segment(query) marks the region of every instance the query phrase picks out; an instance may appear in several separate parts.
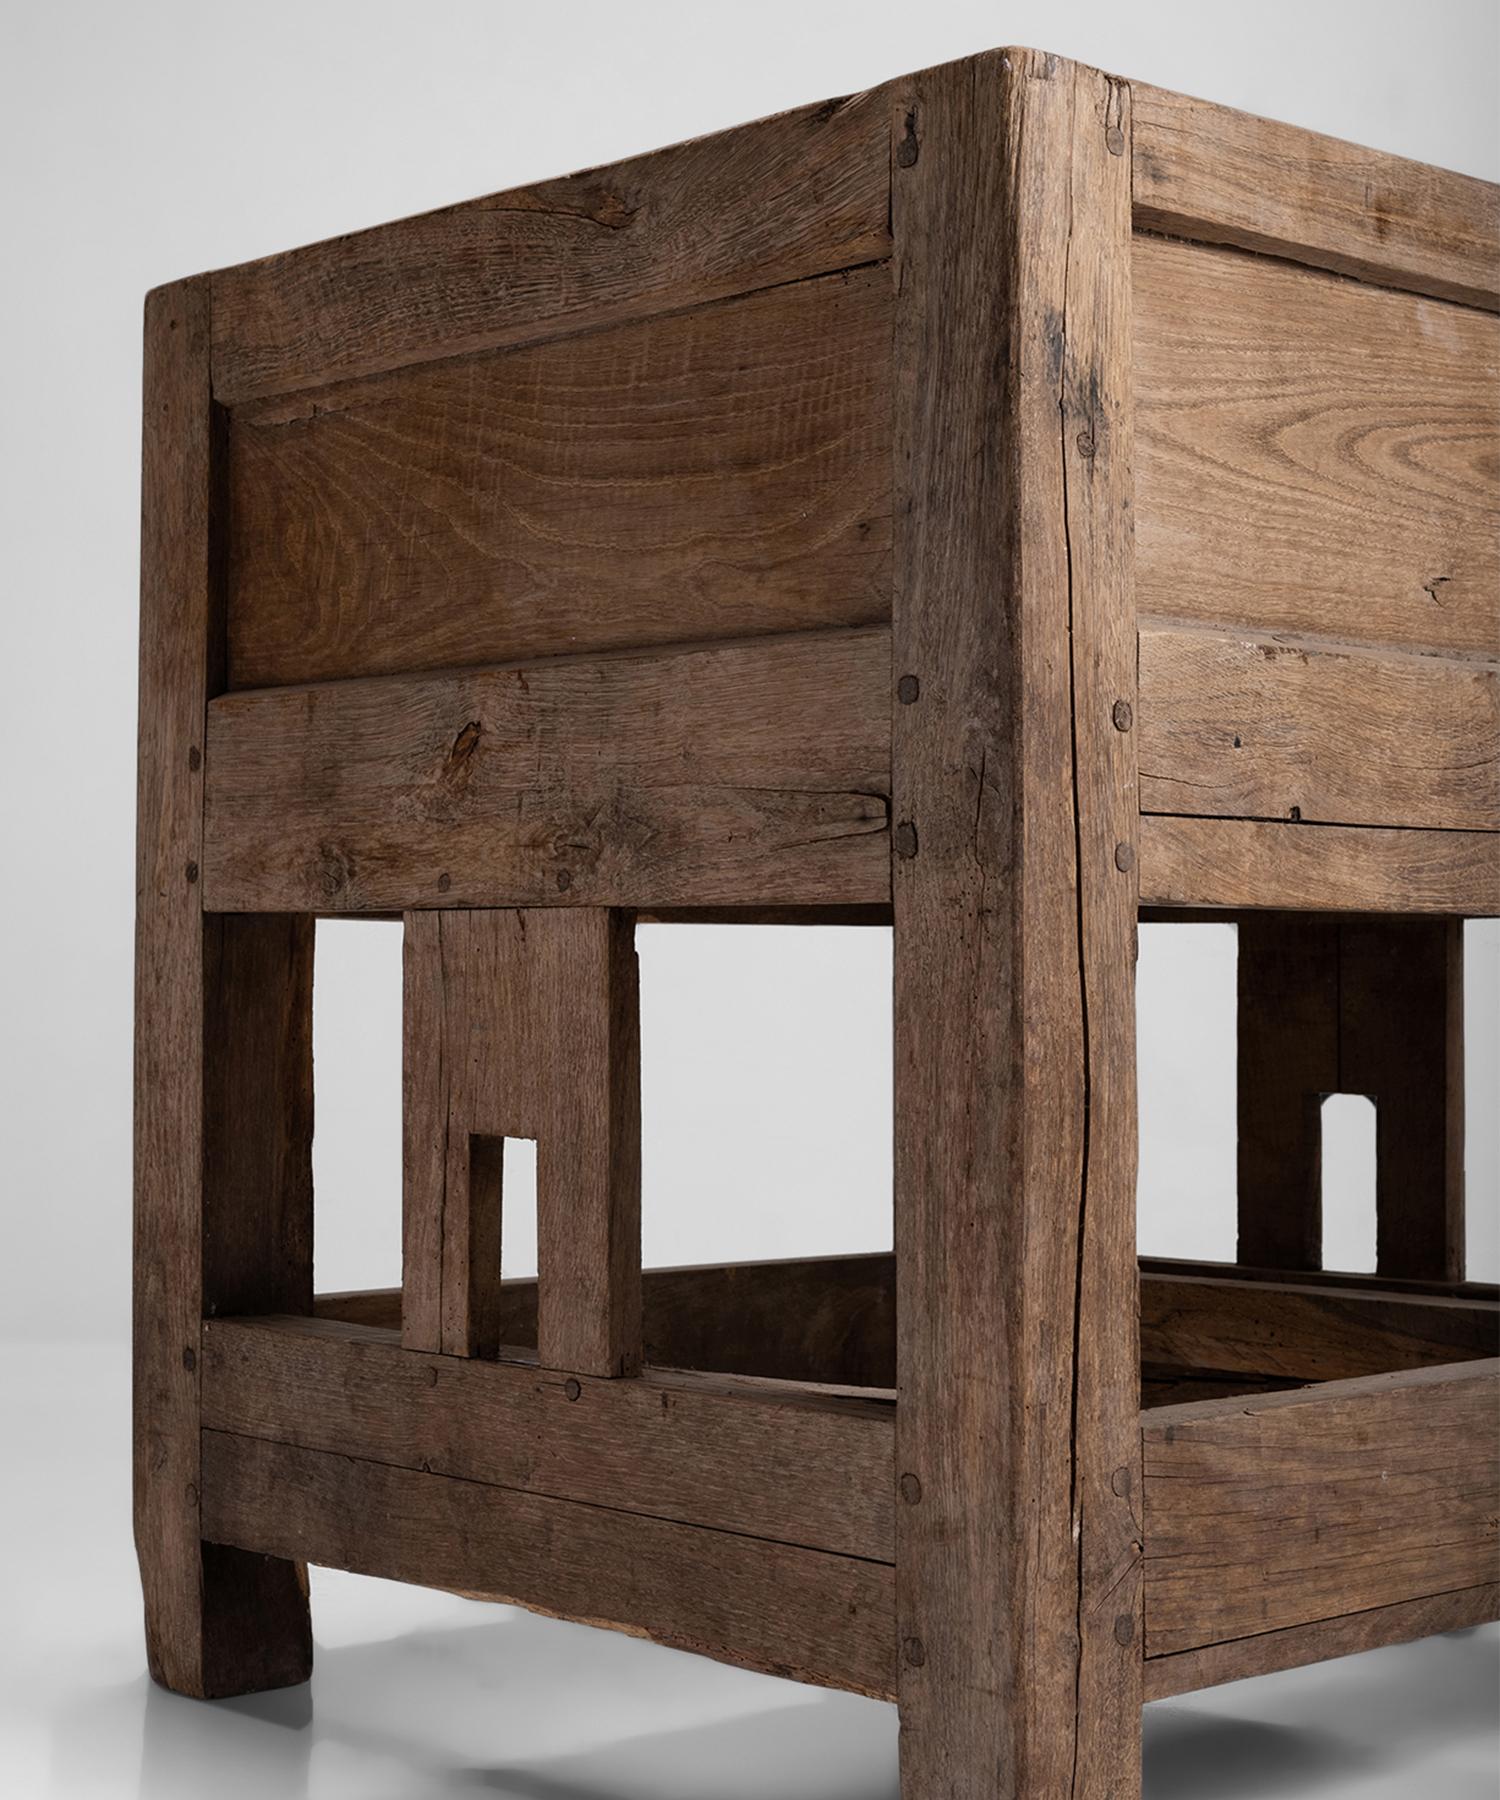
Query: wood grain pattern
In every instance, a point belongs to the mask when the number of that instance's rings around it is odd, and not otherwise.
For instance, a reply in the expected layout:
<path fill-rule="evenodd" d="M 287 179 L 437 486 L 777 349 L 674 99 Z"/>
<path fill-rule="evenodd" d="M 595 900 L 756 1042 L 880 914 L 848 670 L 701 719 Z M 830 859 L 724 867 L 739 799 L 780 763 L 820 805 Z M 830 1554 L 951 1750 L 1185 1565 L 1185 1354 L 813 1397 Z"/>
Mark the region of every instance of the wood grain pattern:
<path fill-rule="evenodd" d="M 890 279 L 883 267 L 785 287 L 564 342 L 452 361 L 233 410 L 228 430 L 228 686 L 241 688 L 507 661 L 570 652 L 727 638 L 822 626 L 882 623 L 889 617 Z"/>
<path fill-rule="evenodd" d="M 610 166 L 480 199 L 221 271 L 213 276 L 213 385 L 221 403 L 306 388 L 342 378 L 671 310 L 879 259 L 889 249 L 887 124 L 883 96 L 858 95 L 801 109 Z"/>
<path fill-rule="evenodd" d="M 1130 694 L 1127 517 L 1128 153 L 1128 97 L 1104 76 L 1018 50 L 931 71 L 891 90 L 897 317 L 893 763 L 898 1327 L 898 1618 L 903 1790 L 915 1796 L 1139 1792 L 1135 1484 L 1137 1375 L 1133 1288 L 1134 1131 L 1129 1058 L 1117 1061 L 1115 1032 L 1131 1030 L 1132 805 L 1125 751 L 1100 744 L 1114 702 Z"/>
<path fill-rule="evenodd" d="M 1306 1382 L 1332 1381 L 1500 1355 L 1500 1304 L 1490 1300 L 1353 1289 L 1330 1285 L 1239 1282 L 1209 1277 L 1142 1275 L 1142 1357 L 1146 1363 Z"/>
<path fill-rule="evenodd" d="M 1349 920 L 1340 927 L 1341 1088 L 1371 1096 L 1376 1103 L 1376 1268 L 1380 1275 L 1439 1281 L 1461 1282 L 1466 1262 L 1463 925 L 1459 919 L 1440 920 Z"/>
<path fill-rule="evenodd" d="M 1141 1362 L 1157 1386 L 1170 1375 L 1225 1382 L 1228 1391 L 1249 1391 L 1256 1379 L 1283 1383 L 1325 1380 L 1500 1354 L 1500 1291 L 1483 1284 L 1388 1283 L 1378 1278 L 1316 1273 L 1297 1281 L 1276 1271 L 1186 1262 L 1141 1268 Z M 895 1262 L 889 1253 L 646 1270 L 643 1277 L 646 1361 L 666 1370 L 713 1371 L 758 1379 L 893 1391 L 896 1379 Z M 537 1340 L 537 1283 L 526 1277 L 501 1284 L 499 1334 L 507 1356 L 525 1356 Z M 319 1296 L 316 1311 L 329 1320 L 400 1329 L 400 1291 Z"/>
<path fill-rule="evenodd" d="M 1140 789 L 1142 806 L 1149 812 L 1389 826 L 1487 830 L 1500 829 L 1500 666 L 1465 660 L 1375 653 L 1245 634 L 1223 635 L 1150 621 L 1140 631 Z"/>
<path fill-rule="evenodd" d="M 1462 1279 L 1465 1254 L 1462 923 L 1454 919 L 1347 918 L 1268 912 L 1239 919 L 1238 981 L 1239 1255 L 1248 1263 L 1308 1269 L 1321 1266 L 1321 1105 L 1325 1094 L 1362 1094 L 1375 1102 L 1377 1266 L 1381 1275 L 1452 1284 Z"/>
<path fill-rule="evenodd" d="M 1338 919 L 1324 916 L 1267 912 L 1246 914 L 1237 921 L 1236 1094 L 1237 1254 L 1240 1263 L 1266 1268 L 1316 1271 L 1322 1267 L 1322 1097 L 1338 1090 L 1339 993 Z"/>
<path fill-rule="evenodd" d="M 1500 320 L 1436 301 L 1373 289 L 1233 251 L 1136 238 L 1133 259 L 1136 322 L 1138 602 L 1142 611 L 1266 632 L 1280 631 L 1494 657 L 1500 648 L 1495 599 L 1500 583 L 1500 435 L 1494 399 L 1500 388 Z"/>
<path fill-rule="evenodd" d="M 492 1357 L 502 1341 L 501 1260 L 502 1157 L 505 1138 L 531 1138 L 537 1143 L 537 1233 L 540 1280 L 539 1350 L 545 1367 L 607 1376 L 633 1373 L 641 1362 L 638 983 L 630 920 L 597 908 L 412 912 L 405 920 L 405 1153 L 402 1335 L 408 1349 Z"/>
<path fill-rule="evenodd" d="M 407 677 L 223 696 L 210 707 L 203 883 L 208 906 L 221 910 L 346 912 L 406 908 L 576 904 L 622 906 L 866 903 L 888 899 L 889 634 L 878 627 L 696 649 L 549 662 L 426 678 Z"/>
<path fill-rule="evenodd" d="M 1239 909 L 1278 908 L 1312 911 L 1355 911 L 1483 917 L 1500 913 L 1500 835 L 1492 831 L 1464 832 L 1311 825 L 1261 821 L 1143 815 L 1140 828 L 1140 897 L 1145 905 Z"/>
<path fill-rule="evenodd" d="M 1144 1418 L 1146 1525 L 1146 1645 L 1152 1657 L 1493 1581 L 1500 1478 L 1500 1363 L 1489 1361 L 1341 1382 L 1290 1392 L 1161 1408 Z"/>
<path fill-rule="evenodd" d="M 210 1322 L 203 1333 L 205 1427 L 641 1514 L 889 1563 L 894 1558 L 893 1408 L 888 1402 L 815 1395 L 783 1383 L 652 1373 L 636 1381 L 565 1380 L 560 1373 L 503 1363 L 462 1362 L 406 1352 L 394 1334 L 312 1320 Z"/>
<path fill-rule="evenodd" d="M 1490 1583 L 1261 1634 L 1172 1655 L 1148 1658 L 1145 1667 L 1145 1698 L 1154 1700 L 1278 1670 L 1305 1666 L 1318 1661 L 1477 1626 L 1500 1617 L 1500 1584 Z"/>
<path fill-rule="evenodd" d="M 790 1677 L 888 1696 L 893 1687 L 893 1579 L 888 1565 L 533 1494 L 215 1431 L 203 1435 L 204 1529 L 210 1540 L 327 1566 L 510 1601 L 595 1624 L 612 1625 L 711 1656 Z"/>
<path fill-rule="evenodd" d="M 147 298 L 145 321 L 139 775 L 137 812 L 133 1360 L 134 1527 L 144 1597 L 147 1659 L 154 1680 L 180 1693 L 209 1698 L 304 1681 L 312 1660 L 305 1582 L 294 1562 L 200 1548 L 198 1339 L 201 1319 L 221 1294 L 249 1310 L 271 1298 L 283 1307 L 311 1294 L 310 1237 L 304 1229 L 310 1116 L 303 1091 L 310 1068 L 306 975 L 311 936 L 293 924 L 244 920 L 229 931 L 202 918 L 200 874 L 204 708 L 221 656 L 210 583 L 211 495 L 207 285 L 199 280 L 158 289 Z"/>
<path fill-rule="evenodd" d="M 1134 84 L 1136 126 L 1133 147 L 1134 212 L 1137 225 L 1193 239 L 1236 245 L 1270 256 L 1290 258 L 1388 287 L 1412 290 L 1495 310 L 1500 308 L 1500 192 L 1494 184 L 1142 84 Z"/>

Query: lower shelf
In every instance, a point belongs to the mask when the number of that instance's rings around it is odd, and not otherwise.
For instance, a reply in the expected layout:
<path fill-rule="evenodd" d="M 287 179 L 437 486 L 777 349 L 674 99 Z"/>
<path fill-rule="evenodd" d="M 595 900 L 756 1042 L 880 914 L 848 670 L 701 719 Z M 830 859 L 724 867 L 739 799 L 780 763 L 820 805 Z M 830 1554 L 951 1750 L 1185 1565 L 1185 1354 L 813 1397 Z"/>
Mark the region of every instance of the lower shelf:
<path fill-rule="evenodd" d="M 768 1378 L 652 1368 L 638 1380 L 573 1379 L 520 1360 L 484 1362 L 403 1350 L 394 1329 L 326 1318 L 215 1320 L 204 1324 L 202 1518 L 208 1540 L 288 1559 L 478 1594 L 640 1633 L 728 1661 L 875 1695 L 894 1693 L 894 1397 Z M 1289 1389 L 1191 1401 L 1143 1411 L 1146 1690 L 1149 1697 L 1470 1623 L 1495 1614 L 1495 1518 L 1500 1490 L 1500 1361 L 1474 1360 Z"/>

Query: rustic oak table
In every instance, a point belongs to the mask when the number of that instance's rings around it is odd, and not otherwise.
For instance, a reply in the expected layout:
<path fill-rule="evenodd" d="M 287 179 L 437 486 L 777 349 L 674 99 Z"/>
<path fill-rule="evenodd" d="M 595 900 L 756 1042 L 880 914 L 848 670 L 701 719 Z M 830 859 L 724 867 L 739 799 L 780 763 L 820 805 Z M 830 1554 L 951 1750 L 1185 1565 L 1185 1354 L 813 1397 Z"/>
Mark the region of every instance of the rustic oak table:
<path fill-rule="evenodd" d="M 1126 1796 L 1138 1791 L 1141 1700 L 1495 1617 L 1497 1297 L 1463 1280 L 1460 920 L 1497 910 L 1497 189 L 1017 49 L 988 54 L 653 155 L 165 286 L 147 301 L 138 944 L 135 1508 L 152 1674 L 179 1693 L 227 1696 L 308 1676 L 307 1562 L 495 1596 L 900 1703 L 907 1796 Z M 641 1273 L 635 927 L 638 917 L 895 925 L 895 1255 Z M 1239 921 L 1240 1266 L 1137 1262 L 1133 966 L 1139 916 Z M 399 1292 L 315 1297 L 311 1257 L 313 920 L 352 913 L 405 920 L 404 1273 Z M 1321 1272 L 1318 1100 L 1330 1091 L 1372 1094 L 1379 1104 L 1378 1275 Z M 500 1175 L 507 1136 L 537 1140 L 539 1282 L 501 1280 Z"/>

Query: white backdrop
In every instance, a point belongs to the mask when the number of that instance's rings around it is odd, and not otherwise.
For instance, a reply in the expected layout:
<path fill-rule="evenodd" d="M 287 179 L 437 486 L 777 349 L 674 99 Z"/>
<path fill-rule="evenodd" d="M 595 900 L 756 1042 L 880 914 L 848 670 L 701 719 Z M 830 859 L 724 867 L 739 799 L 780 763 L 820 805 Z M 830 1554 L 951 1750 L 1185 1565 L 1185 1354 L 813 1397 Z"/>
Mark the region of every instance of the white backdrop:
<path fill-rule="evenodd" d="M 0 1003 L 4 1194 L 0 1329 L 24 1334 L 120 1335 L 128 1322 L 131 956 L 140 300 L 157 282 L 455 200 L 627 155 L 1002 42 L 1030 42 L 1119 72 L 1491 178 L 1500 176 L 1494 109 L 1500 14 L 1490 0 L 1264 0 L 1254 8 L 1171 3 L 765 0 L 737 6 L 680 0 L 513 5 L 475 0 L 264 0 L 252 7 L 155 0 L 130 5 L 8 0 L 0 27 L 0 150 L 7 179 L 7 278 L 0 288 L 6 361 L 0 423 L 0 641 L 5 943 Z M 647 1259 L 658 1262 L 880 1246 L 889 1242 L 889 943 L 886 934 L 654 929 L 644 934 Z M 1232 1247 L 1232 941 L 1222 926 L 1142 931 L 1143 1248 L 1220 1256 Z M 395 1280 L 399 1235 L 399 941 L 396 927 L 345 925 L 321 933 L 318 1024 L 319 1281 L 326 1286 Z M 1498 1275 L 1496 935 L 1470 930 L 1472 1272 Z M 1339 1122 L 1339 1183 L 1330 1198 L 1330 1261 L 1356 1267 L 1369 1254 L 1368 1153 L 1356 1108 Z M 507 1247 L 518 1270 L 530 1255 L 520 1206 Z"/>

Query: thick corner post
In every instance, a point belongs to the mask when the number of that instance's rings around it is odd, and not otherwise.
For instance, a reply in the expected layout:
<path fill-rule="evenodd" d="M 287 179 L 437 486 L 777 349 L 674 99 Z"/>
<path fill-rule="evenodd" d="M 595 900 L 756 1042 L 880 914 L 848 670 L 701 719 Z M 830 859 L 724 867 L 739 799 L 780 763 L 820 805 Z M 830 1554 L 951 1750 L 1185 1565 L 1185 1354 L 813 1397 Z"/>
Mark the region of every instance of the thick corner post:
<path fill-rule="evenodd" d="M 931 71 L 892 91 L 896 344 L 893 821 L 896 982 L 896 1236 L 898 1271 L 897 1588 L 903 1791 L 909 1800 L 1138 1794 L 1141 1680 L 1138 1305 L 1134 1234 L 1135 640 L 1132 581 L 1129 355 L 1130 127 L 1128 90 L 1096 72 L 1028 52 L 1001 52 Z"/>
<path fill-rule="evenodd" d="M 147 300 L 145 337 L 135 1071 L 134 1508 L 150 1671 L 162 1685 L 195 1697 L 216 1697 L 306 1680 L 312 1659 L 305 1576 L 298 1564 L 201 1542 L 199 1358 L 203 1317 L 214 1312 L 306 1312 L 311 1306 L 311 920 L 302 919 L 206 916 L 200 880 L 205 708 L 220 679 L 221 652 L 212 569 L 212 441 L 208 282 L 196 279 L 157 290 Z"/>

